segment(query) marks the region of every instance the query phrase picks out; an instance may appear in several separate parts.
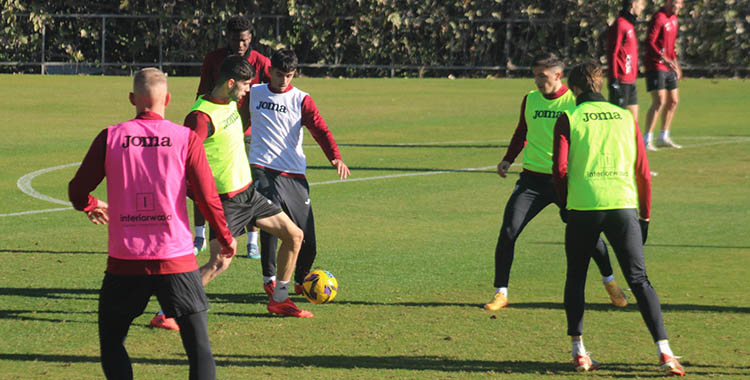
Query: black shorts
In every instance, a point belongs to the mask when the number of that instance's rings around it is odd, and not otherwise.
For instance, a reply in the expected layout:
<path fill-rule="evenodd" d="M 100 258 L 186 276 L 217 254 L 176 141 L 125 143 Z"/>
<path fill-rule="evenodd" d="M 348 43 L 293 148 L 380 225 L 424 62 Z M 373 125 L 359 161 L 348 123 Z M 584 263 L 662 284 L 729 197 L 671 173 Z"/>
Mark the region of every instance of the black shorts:
<path fill-rule="evenodd" d="M 637 89 L 635 84 L 625 84 L 617 82 L 609 83 L 609 102 L 622 108 L 632 105 L 638 105 Z"/>
<path fill-rule="evenodd" d="M 276 215 L 282 212 L 281 208 L 255 190 L 255 186 L 252 183 L 246 190 L 230 198 L 226 198 L 222 197 L 222 204 L 226 221 L 229 229 L 233 237 L 238 237 L 245 233 L 245 227 L 251 225 L 255 225 L 256 220 Z M 216 234 L 214 230 L 210 229 L 209 236 L 209 240 L 216 239 Z"/>
<path fill-rule="evenodd" d="M 208 310 L 209 304 L 201 280 L 199 270 L 191 272 L 161 275 L 117 275 L 106 273 L 102 283 L 99 299 L 99 305 L 100 315 L 105 318 L 109 316 L 135 318 L 143 313 L 152 295 L 156 295 L 158 302 L 167 317 L 175 318 Z"/>
<path fill-rule="evenodd" d="M 647 91 L 650 92 L 656 90 L 673 90 L 678 88 L 677 83 L 678 81 L 676 72 L 672 71 L 664 71 L 659 70 L 655 71 L 647 71 L 645 74 L 646 79 Z"/>
<path fill-rule="evenodd" d="M 250 135 L 244 135 L 244 143 L 246 154 L 249 162 L 250 159 L 250 154 L 251 150 L 252 136 Z"/>

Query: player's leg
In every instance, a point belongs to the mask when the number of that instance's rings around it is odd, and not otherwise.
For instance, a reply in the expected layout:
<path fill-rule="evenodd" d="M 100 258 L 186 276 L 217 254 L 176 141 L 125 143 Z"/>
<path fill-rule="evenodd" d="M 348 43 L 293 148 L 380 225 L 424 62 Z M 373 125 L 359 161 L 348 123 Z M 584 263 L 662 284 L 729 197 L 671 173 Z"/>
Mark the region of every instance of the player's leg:
<path fill-rule="evenodd" d="M 641 230 L 638 220 L 637 211 L 634 209 L 606 210 L 610 216 L 603 231 L 612 245 L 623 272 L 636 298 L 641 315 L 657 347 L 661 370 L 669 374 L 684 375 L 684 371 L 672 352 L 668 340 L 658 295 L 649 282 L 646 271 L 642 241 Z"/>
<path fill-rule="evenodd" d="M 625 104 L 625 108 L 631 112 L 633 118 L 637 123 L 639 115 L 639 110 L 637 94 L 637 88 L 635 83 L 626 85 L 626 91 L 624 103 Z"/>
<path fill-rule="evenodd" d="M 199 208 L 197 203 L 193 202 L 194 220 L 195 237 L 194 238 L 194 254 L 198 255 L 197 254 L 201 251 L 205 249 L 207 245 L 206 242 L 207 242 L 205 234 L 206 225 L 206 221 Z"/>
<path fill-rule="evenodd" d="M 267 308 L 270 313 L 299 317 L 311 317 L 314 315 L 308 311 L 299 309 L 289 298 L 289 288 L 297 257 L 300 248 L 304 237 L 303 233 L 285 213 L 281 212 L 272 216 L 257 219 L 256 224 L 262 230 L 268 232 L 282 240 L 277 257 L 278 261 L 277 283 L 270 301 Z"/>
<path fill-rule="evenodd" d="M 221 254 L 221 246 L 215 236 L 211 236 L 211 240 L 209 242 L 210 254 L 210 258 L 207 263 L 200 267 L 200 272 L 202 280 L 202 285 L 206 285 L 230 266 L 233 257 L 226 257 Z M 214 234 L 214 230 L 210 230 L 210 235 Z"/>
<path fill-rule="evenodd" d="M 305 178 L 294 178 L 279 176 L 276 179 L 276 188 L 283 201 L 284 210 L 290 218 L 303 232 L 304 238 L 297 258 L 294 277 L 295 283 L 295 294 L 302 294 L 302 283 L 312 267 L 317 254 L 317 249 L 314 218 L 310 197 L 309 186 Z"/>
<path fill-rule="evenodd" d="M 144 311 L 151 295 L 149 276 L 123 276 L 113 275 L 106 273 L 100 291 L 98 313 L 98 320 L 101 362 L 103 371 L 107 379 L 133 379 L 131 362 L 125 347 L 125 340 L 132 321 Z"/>
<path fill-rule="evenodd" d="M 666 102 L 662 115 L 662 123 L 659 140 L 658 140 L 657 145 L 662 147 L 681 148 L 681 146 L 673 142 L 670 136 L 671 125 L 677 108 L 679 103 L 679 94 L 677 86 L 677 80 L 676 73 L 669 71 L 665 85 L 667 93 Z"/>
<path fill-rule="evenodd" d="M 496 292 L 491 301 L 483 306 L 488 310 L 497 310 L 507 305 L 508 288 L 510 272 L 514 258 L 515 242 L 523 229 L 542 209 L 551 203 L 551 199 L 544 196 L 544 191 L 549 185 L 547 179 L 542 179 L 526 173 L 522 173 L 506 205 L 495 251 L 495 275 L 494 284 Z"/>
<path fill-rule="evenodd" d="M 655 126 L 659 115 L 662 111 L 666 102 L 667 94 L 665 79 L 665 72 L 661 71 L 650 71 L 646 73 L 646 77 L 647 91 L 651 94 L 652 102 L 647 114 L 644 140 L 647 150 L 653 151 L 657 150 L 653 135 Z"/>
<path fill-rule="evenodd" d="M 270 297 L 275 286 L 277 271 L 277 259 L 278 237 L 260 229 L 260 251 L 263 281 L 264 290 Z M 279 176 L 277 172 L 269 171 L 259 167 L 251 166 L 254 187 L 256 191 L 277 205 L 281 206 L 281 200 L 275 185 L 275 179 Z"/>
<path fill-rule="evenodd" d="M 261 257 L 259 248 L 258 244 L 259 230 L 256 226 L 252 225 L 247 226 L 248 242 L 246 247 L 247 249 L 247 257 L 254 259 L 260 259 Z M 250 154 L 251 150 L 252 136 L 248 134 L 244 134 L 244 144 L 248 161 L 250 161 Z"/>
<path fill-rule="evenodd" d="M 246 226 L 251 223 L 253 216 L 249 203 L 250 195 L 247 193 L 252 190 L 252 185 L 249 190 L 244 191 L 228 199 L 222 199 L 222 204 L 228 228 L 232 236 L 236 238 L 244 234 Z M 208 262 L 200 267 L 200 271 L 202 282 L 204 286 L 228 268 L 232 261 L 233 257 L 226 257 L 221 254 L 221 247 L 217 239 L 216 231 L 212 227 L 209 231 L 209 238 L 210 258 Z"/>
<path fill-rule="evenodd" d="M 601 213 L 596 211 L 570 211 L 567 216 L 567 221 L 565 233 L 565 247 L 567 262 L 566 280 L 564 295 L 564 304 L 567 321 L 567 334 L 571 337 L 572 345 L 572 354 L 576 370 L 581 371 L 588 371 L 594 369 L 599 365 L 587 355 L 582 341 L 583 318 L 585 307 L 585 287 L 586 277 L 590 260 L 590 254 L 594 248 L 599 238 L 599 228 L 601 221 Z"/>
<path fill-rule="evenodd" d="M 156 294 L 160 304 L 169 318 L 175 318 L 180 327 L 182 342 L 188 358 L 190 370 L 190 379 L 215 379 L 216 373 L 216 368 L 210 345 L 208 334 L 206 309 L 208 309 L 208 301 L 201 280 L 199 271 L 159 276 Z"/>

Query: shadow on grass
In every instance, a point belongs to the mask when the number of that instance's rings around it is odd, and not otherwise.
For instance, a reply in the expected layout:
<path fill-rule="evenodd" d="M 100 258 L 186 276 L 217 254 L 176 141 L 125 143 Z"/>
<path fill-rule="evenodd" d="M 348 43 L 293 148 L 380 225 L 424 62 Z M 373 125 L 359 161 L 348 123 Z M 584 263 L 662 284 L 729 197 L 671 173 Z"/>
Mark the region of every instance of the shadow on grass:
<path fill-rule="evenodd" d="M 750 249 L 750 246 L 744 246 L 722 245 L 707 245 L 685 244 L 661 244 L 647 243 L 646 248 L 653 247 L 681 248 L 687 248 L 710 249 Z M 529 244 L 546 245 L 552 245 L 564 247 L 564 242 L 532 242 Z"/>
<path fill-rule="evenodd" d="M 109 253 L 105 251 L 81 251 L 59 250 L 30 250 L 8 249 L 0 249 L 0 253 L 37 253 L 60 254 L 103 254 L 105 255 Z"/>
<path fill-rule="evenodd" d="M 349 170 L 356 171 L 389 171 L 413 173 L 486 173 L 495 173 L 495 170 L 480 170 L 458 169 L 425 168 L 395 167 L 365 167 L 351 166 Z M 332 166 L 308 166 L 307 169 L 312 170 L 330 170 Z"/>
<path fill-rule="evenodd" d="M 489 148 L 492 149 L 507 148 L 509 144 L 491 144 L 487 143 L 475 144 L 426 144 L 418 143 L 410 144 L 406 143 L 398 144 L 375 144 L 353 143 L 342 143 L 336 145 L 343 147 L 354 147 L 377 148 L 402 148 L 406 149 L 423 148 L 440 148 L 455 149 L 459 148 L 478 149 L 485 149 Z"/>
<path fill-rule="evenodd" d="M 72 320 L 70 319 L 46 317 L 42 315 L 49 314 L 60 314 L 64 315 L 81 314 L 89 315 L 98 313 L 96 311 L 84 312 L 77 312 L 58 310 L 0 310 L 0 319 L 7 319 L 19 321 L 33 321 L 63 323 L 74 323 L 97 324 L 97 320 L 88 321 Z"/>
<path fill-rule="evenodd" d="M 217 367 L 231 366 L 236 367 L 301 367 L 355 370 L 359 369 L 370 370 L 402 370 L 479 373 L 492 372 L 498 374 L 522 374 L 559 375 L 569 377 L 574 374 L 571 363 L 565 362 L 525 361 L 527 360 L 511 361 L 463 360 L 434 356 L 384 356 L 362 355 L 312 355 L 308 356 L 290 355 L 228 355 L 214 354 Z M 598 375 L 608 377 L 663 377 L 655 363 L 632 363 L 612 362 L 602 364 L 600 371 L 589 373 L 587 377 Z M 100 363 L 99 356 L 0 353 L 0 360 L 58 363 Z M 750 376 L 750 367 L 740 366 L 694 364 L 687 361 L 682 363 L 690 376 Z M 182 358 L 174 359 L 156 359 L 133 357 L 132 362 L 136 364 L 157 365 L 187 366 L 187 360 Z"/>

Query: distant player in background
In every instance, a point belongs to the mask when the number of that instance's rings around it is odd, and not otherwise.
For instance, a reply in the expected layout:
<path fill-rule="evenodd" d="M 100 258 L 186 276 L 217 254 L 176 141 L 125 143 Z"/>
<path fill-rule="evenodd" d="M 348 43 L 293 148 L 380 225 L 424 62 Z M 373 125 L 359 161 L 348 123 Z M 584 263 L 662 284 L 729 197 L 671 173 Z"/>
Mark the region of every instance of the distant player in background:
<path fill-rule="evenodd" d="M 638 40 L 635 28 L 636 21 L 645 7 L 646 0 L 622 0 L 622 9 L 610 28 L 608 34 L 607 54 L 609 66 L 609 102 L 631 111 L 634 119 L 638 121 L 638 103 L 636 83 L 638 71 Z"/>
<path fill-rule="evenodd" d="M 130 99 L 137 112 L 135 119 L 104 129 L 93 142 L 74 178 L 69 182 L 69 198 L 76 209 L 85 212 L 94 224 L 109 224 L 107 268 L 100 292 L 98 318 L 102 367 L 107 379 L 133 379 L 132 366 L 124 344 L 130 325 L 135 318 L 142 314 L 151 296 L 155 295 L 168 316 L 176 319 L 190 365 L 190 379 L 215 379 L 215 366 L 207 331 L 207 316 L 208 302 L 201 281 L 197 263 L 190 242 L 190 228 L 185 200 L 189 184 L 195 201 L 208 217 L 209 223 L 217 232 L 217 246 L 221 255 L 230 257 L 236 253 L 236 242 L 230 234 L 202 144 L 197 135 L 184 127 L 163 119 L 166 106 L 170 100 L 166 76 L 156 68 L 145 68 L 136 73 Z M 89 195 L 107 177 L 107 197 L 110 205 Z"/>
<path fill-rule="evenodd" d="M 670 136 L 671 125 L 679 102 L 678 82 L 682 77 L 682 73 L 675 50 L 676 39 L 678 31 L 678 15 L 683 6 L 683 0 L 666 0 L 664 7 L 660 8 L 652 17 L 649 23 L 647 37 L 645 44 L 646 51 L 645 60 L 647 90 L 651 93 L 652 103 L 648 111 L 646 124 L 647 130 L 644 136 L 647 150 L 654 151 L 661 147 L 681 148 L 681 146 L 673 142 Z M 658 139 L 654 145 L 653 133 L 657 118 L 661 113 L 661 128 Z"/>
<path fill-rule="evenodd" d="M 495 277 L 494 284 L 496 291 L 491 301 L 484 305 L 485 309 L 495 311 L 507 306 L 509 276 L 513 260 L 516 240 L 527 224 L 549 204 L 555 203 L 559 206 L 561 219 L 566 222 L 566 211 L 557 200 L 552 175 L 552 130 L 555 120 L 561 112 L 575 106 L 575 96 L 561 81 L 564 63 L 555 55 L 550 53 L 544 53 L 535 58 L 532 68 L 537 89 L 527 94 L 522 101 L 519 122 L 505 156 L 497 166 L 497 173 L 505 179 L 508 170 L 515 159 L 523 150 L 523 171 L 506 205 L 504 216 L 495 252 Z M 614 306 L 625 307 L 627 302 L 623 292 L 615 282 L 605 243 L 600 238 L 592 255 L 599 267 L 603 282 Z"/>
<path fill-rule="evenodd" d="M 257 190 L 280 206 L 305 233 L 297 264 L 295 275 L 295 293 L 301 294 L 303 281 L 313 265 L 317 250 L 313 215 L 309 192 L 309 185 L 306 179 L 306 158 L 302 148 L 304 127 L 308 129 L 342 180 L 350 176 L 350 170 L 342 159 L 333 136 L 320 114 L 311 96 L 291 85 L 297 69 L 297 57 L 293 50 L 283 49 L 275 52 L 271 59 L 270 80 L 268 84 L 253 86 L 250 91 L 250 109 L 253 128 L 253 138 L 250 153 L 250 161 Z M 266 233 L 261 233 L 261 251 L 263 270 L 264 288 L 272 287 L 275 281 L 276 269 L 275 264 L 276 238 Z"/>
<path fill-rule="evenodd" d="M 584 63 L 573 68 L 569 75 L 568 84 L 577 97 L 577 106 L 564 112 L 557 120 L 554 129 L 553 173 L 556 190 L 563 207 L 569 211 L 565 234 L 565 246 L 567 265 L 564 301 L 568 327 L 567 332 L 571 339 L 573 359 L 576 371 L 590 371 L 600 366 L 586 352 L 582 338 L 586 280 L 591 251 L 601 242 L 600 233 L 604 233 L 611 244 L 628 284 L 634 293 L 643 319 L 657 347 L 661 370 L 667 374 L 683 376 L 685 372 L 670 348 L 657 294 L 649 282 L 646 270 L 643 245 L 646 240 L 650 217 L 651 185 L 648 161 L 638 125 L 630 113 L 607 102 L 600 93 L 604 78 L 602 68 L 597 63 Z"/>
<path fill-rule="evenodd" d="M 251 43 L 254 33 L 253 25 L 247 18 L 240 16 L 234 16 L 229 19 L 226 26 L 226 32 L 227 46 L 214 50 L 205 56 L 201 70 L 201 77 L 196 97 L 210 93 L 215 87 L 220 65 L 227 56 L 235 54 L 244 57 L 254 69 L 256 74 L 250 85 L 267 82 L 270 76 L 268 70 L 270 66 L 270 59 L 252 49 Z M 249 155 L 251 139 L 251 131 L 247 101 L 247 96 L 243 96 L 236 104 L 242 118 L 246 151 Z M 195 239 L 194 244 L 196 254 L 205 248 L 205 220 L 198 209 L 194 208 Z M 253 227 L 248 232 L 247 254 L 249 258 L 259 259 L 260 255 L 258 247 L 258 229 Z"/>

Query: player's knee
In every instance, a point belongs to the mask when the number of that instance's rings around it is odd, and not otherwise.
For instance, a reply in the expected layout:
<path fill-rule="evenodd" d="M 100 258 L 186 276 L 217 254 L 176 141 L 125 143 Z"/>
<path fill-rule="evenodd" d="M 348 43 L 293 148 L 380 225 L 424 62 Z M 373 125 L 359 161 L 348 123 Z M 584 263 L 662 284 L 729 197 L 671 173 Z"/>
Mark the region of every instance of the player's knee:
<path fill-rule="evenodd" d="M 289 239 L 295 246 L 301 246 L 302 243 L 304 239 L 304 233 L 300 228 L 295 225 L 292 224 L 289 229 L 288 233 Z"/>
<path fill-rule="evenodd" d="M 668 100 L 667 105 L 666 105 L 669 110 L 673 110 L 676 109 L 679 103 L 680 102 L 678 98 L 672 98 Z"/>

